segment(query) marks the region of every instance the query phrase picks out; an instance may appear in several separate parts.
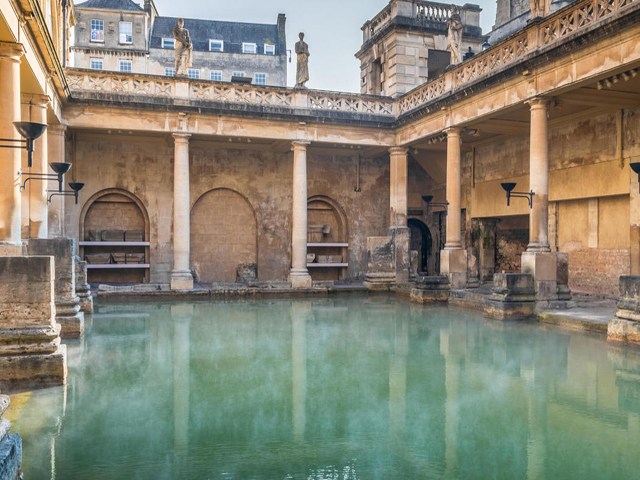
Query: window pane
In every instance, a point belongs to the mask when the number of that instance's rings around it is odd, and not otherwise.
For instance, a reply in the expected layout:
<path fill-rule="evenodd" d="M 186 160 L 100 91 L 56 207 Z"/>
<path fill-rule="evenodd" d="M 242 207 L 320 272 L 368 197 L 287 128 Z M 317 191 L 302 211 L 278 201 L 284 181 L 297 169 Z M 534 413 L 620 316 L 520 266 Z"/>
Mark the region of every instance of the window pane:
<path fill-rule="evenodd" d="M 200 71 L 197 69 L 189 69 L 188 72 L 188 77 L 191 79 L 199 79 L 200 77 Z"/>
<path fill-rule="evenodd" d="M 165 68 L 165 76 L 175 76 L 175 69 L 173 68 Z"/>
<path fill-rule="evenodd" d="M 162 48 L 169 49 L 175 49 L 175 39 L 171 39 L 163 38 L 162 41 Z"/>
<path fill-rule="evenodd" d="M 265 44 L 264 49 L 266 55 L 275 55 L 275 45 L 273 45 Z"/>
<path fill-rule="evenodd" d="M 132 44 L 132 22 L 119 22 L 119 40 L 121 44 Z"/>
<path fill-rule="evenodd" d="M 245 73 L 243 72 L 233 72 L 233 74 L 232 75 L 236 77 L 244 77 L 245 75 Z"/>
<path fill-rule="evenodd" d="M 101 20 L 91 20 L 91 42 L 104 42 L 104 22 Z"/>
<path fill-rule="evenodd" d="M 256 52 L 256 45 L 254 44 L 249 44 L 245 43 L 244 45 L 243 43 L 243 53 L 251 54 L 255 54 Z"/>
<path fill-rule="evenodd" d="M 222 72 L 220 71 L 212 71 L 211 74 L 211 80 L 216 81 L 222 81 Z"/>
<path fill-rule="evenodd" d="M 125 61 L 121 60 L 119 63 L 119 70 L 122 72 L 132 72 L 132 62 L 130 61 Z"/>
<path fill-rule="evenodd" d="M 254 77 L 254 83 L 260 85 L 266 85 L 266 74 L 262 73 L 256 73 Z"/>
<path fill-rule="evenodd" d="M 221 52 L 223 52 L 223 41 L 215 40 L 210 40 L 210 51 Z"/>
<path fill-rule="evenodd" d="M 103 59 L 99 58 L 91 58 L 90 61 L 90 67 L 91 69 L 95 69 L 102 70 L 103 68 Z"/>

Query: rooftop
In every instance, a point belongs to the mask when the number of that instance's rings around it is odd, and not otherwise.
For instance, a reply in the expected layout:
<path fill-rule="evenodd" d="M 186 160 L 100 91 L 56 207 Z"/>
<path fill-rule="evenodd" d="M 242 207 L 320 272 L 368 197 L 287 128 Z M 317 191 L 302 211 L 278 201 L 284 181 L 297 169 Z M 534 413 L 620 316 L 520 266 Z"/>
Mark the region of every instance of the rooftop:
<path fill-rule="evenodd" d="M 137 11 L 144 11 L 142 7 L 135 3 L 131 0 L 90 0 L 76 5 L 76 8 L 90 8 L 103 9 L 114 10 Z"/>

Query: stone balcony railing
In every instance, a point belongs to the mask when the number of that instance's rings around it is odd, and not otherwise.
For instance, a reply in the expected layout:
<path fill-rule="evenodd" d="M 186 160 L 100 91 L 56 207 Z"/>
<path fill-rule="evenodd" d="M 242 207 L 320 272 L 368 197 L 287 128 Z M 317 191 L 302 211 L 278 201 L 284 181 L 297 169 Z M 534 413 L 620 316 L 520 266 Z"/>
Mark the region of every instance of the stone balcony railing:
<path fill-rule="evenodd" d="M 391 123 L 398 118 L 411 114 L 437 101 L 489 79 L 517 65 L 525 62 L 587 32 L 594 31 L 617 16 L 623 16 L 632 10 L 640 10 L 640 0 L 582 0 L 569 5 L 540 21 L 534 21 L 517 33 L 501 41 L 457 66 L 446 70 L 443 74 L 396 99 L 356 94 L 238 84 L 180 78 L 86 70 L 68 69 L 66 75 L 72 97 L 85 100 L 99 100 L 138 101 L 142 103 L 172 104 L 181 106 L 212 107 L 231 111 L 256 111 L 262 113 L 270 112 L 293 115 Z"/>

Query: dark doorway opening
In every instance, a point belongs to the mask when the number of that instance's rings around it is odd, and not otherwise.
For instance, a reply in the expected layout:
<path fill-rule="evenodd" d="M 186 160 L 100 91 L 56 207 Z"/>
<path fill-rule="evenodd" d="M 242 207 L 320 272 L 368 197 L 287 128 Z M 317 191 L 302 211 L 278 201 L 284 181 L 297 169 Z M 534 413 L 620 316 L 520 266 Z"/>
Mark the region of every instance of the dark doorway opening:
<path fill-rule="evenodd" d="M 428 274 L 428 261 L 431 254 L 432 246 L 432 236 L 427 226 L 422 221 L 415 219 L 408 219 L 408 225 L 410 229 L 410 251 L 418 251 L 418 273 Z"/>

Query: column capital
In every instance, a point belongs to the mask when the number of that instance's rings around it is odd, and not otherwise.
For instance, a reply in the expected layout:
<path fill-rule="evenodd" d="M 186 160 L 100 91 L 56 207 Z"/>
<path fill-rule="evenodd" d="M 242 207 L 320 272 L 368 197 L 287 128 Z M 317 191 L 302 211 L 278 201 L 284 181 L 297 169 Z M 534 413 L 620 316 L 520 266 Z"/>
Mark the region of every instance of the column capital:
<path fill-rule="evenodd" d="M 50 103 L 50 99 L 47 95 L 39 94 L 27 94 L 23 93 L 21 96 L 21 103 L 24 105 L 28 105 L 35 106 L 43 108 L 47 108 Z"/>
<path fill-rule="evenodd" d="M 548 107 L 550 103 L 550 99 L 545 97 L 534 97 L 530 99 L 525 101 L 525 104 L 529 105 L 531 110 L 545 109 L 548 108 Z"/>
<path fill-rule="evenodd" d="M 403 147 L 396 146 L 389 148 L 389 153 L 392 155 L 407 155 L 409 148 L 407 147 Z"/>
<path fill-rule="evenodd" d="M 16 62 L 20 62 L 20 58 L 24 53 L 24 48 L 22 44 L 10 42 L 0 42 L 0 59 L 8 59 Z"/>
<path fill-rule="evenodd" d="M 192 135 L 191 133 L 181 132 L 173 132 L 172 135 L 174 139 L 175 143 L 188 143 L 190 138 Z"/>
<path fill-rule="evenodd" d="M 307 140 L 293 140 L 292 143 L 293 150 L 302 150 L 306 151 L 307 147 L 311 144 L 311 141 Z"/>
<path fill-rule="evenodd" d="M 444 130 L 444 132 L 448 138 L 451 137 L 459 137 L 461 136 L 462 128 L 460 127 L 450 127 Z"/>
<path fill-rule="evenodd" d="M 63 124 L 58 124 L 60 125 L 49 125 L 47 129 L 47 131 L 49 135 L 54 135 L 63 136 L 67 133 L 68 126 Z"/>

